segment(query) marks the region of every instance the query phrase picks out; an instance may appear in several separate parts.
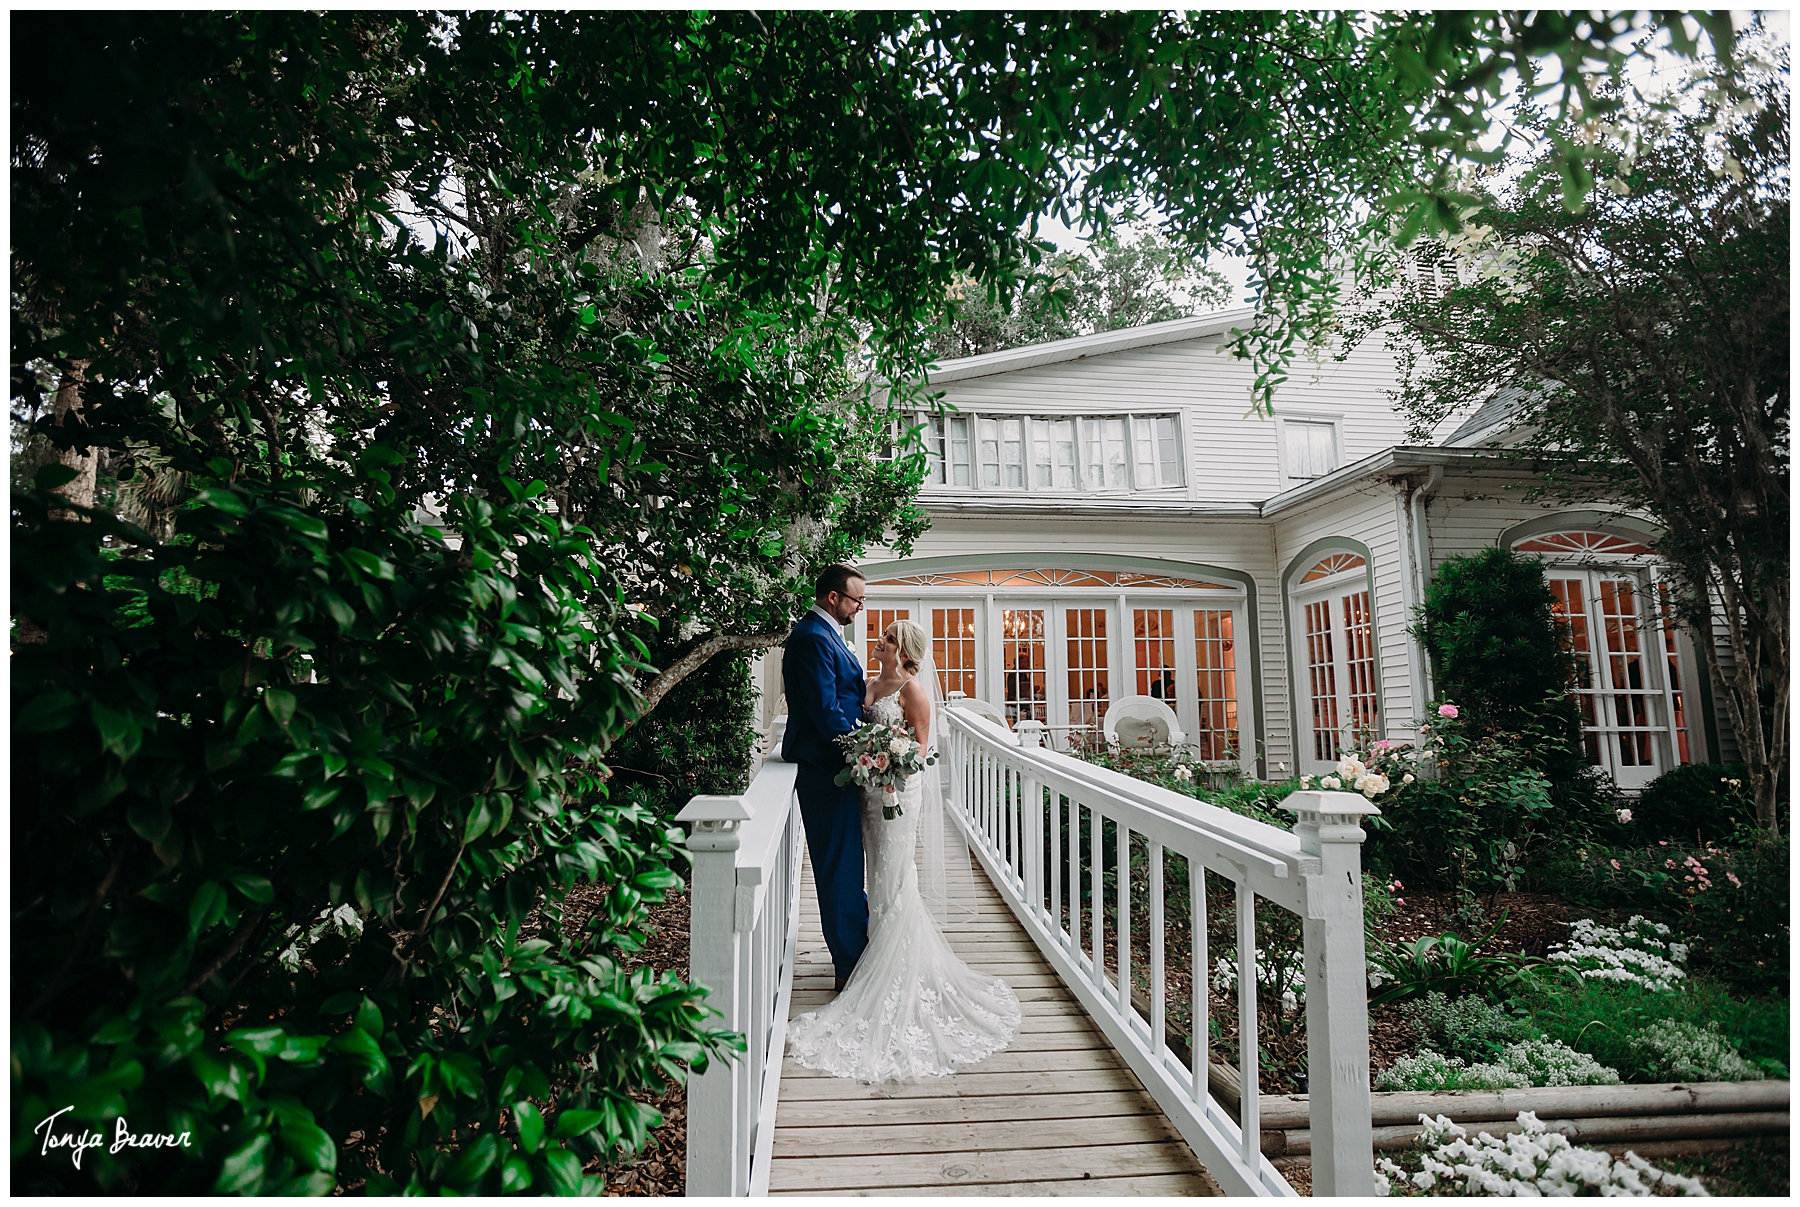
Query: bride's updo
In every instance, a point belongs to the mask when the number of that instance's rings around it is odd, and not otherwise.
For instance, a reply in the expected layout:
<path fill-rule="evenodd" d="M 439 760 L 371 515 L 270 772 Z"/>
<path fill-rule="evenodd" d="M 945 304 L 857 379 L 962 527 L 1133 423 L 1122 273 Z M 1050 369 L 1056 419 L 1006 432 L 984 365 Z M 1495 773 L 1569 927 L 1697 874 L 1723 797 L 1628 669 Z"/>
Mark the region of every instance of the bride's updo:
<path fill-rule="evenodd" d="M 917 673 L 928 653 L 928 635 L 922 626 L 910 620 L 903 619 L 894 621 L 887 634 L 898 650 L 903 668 L 910 673 Z"/>

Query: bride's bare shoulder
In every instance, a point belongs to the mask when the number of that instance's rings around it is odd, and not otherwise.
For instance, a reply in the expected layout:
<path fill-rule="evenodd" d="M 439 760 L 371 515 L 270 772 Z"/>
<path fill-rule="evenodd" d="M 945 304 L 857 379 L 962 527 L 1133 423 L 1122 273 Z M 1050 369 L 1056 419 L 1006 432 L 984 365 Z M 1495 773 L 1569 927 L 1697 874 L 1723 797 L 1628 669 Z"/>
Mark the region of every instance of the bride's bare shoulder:
<path fill-rule="evenodd" d="M 929 695 L 924 685 L 915 677 L 907 680 L 901 688 L 899 692 L 901 703 L 906 706 L 918 708 L 929 707 Z"/>

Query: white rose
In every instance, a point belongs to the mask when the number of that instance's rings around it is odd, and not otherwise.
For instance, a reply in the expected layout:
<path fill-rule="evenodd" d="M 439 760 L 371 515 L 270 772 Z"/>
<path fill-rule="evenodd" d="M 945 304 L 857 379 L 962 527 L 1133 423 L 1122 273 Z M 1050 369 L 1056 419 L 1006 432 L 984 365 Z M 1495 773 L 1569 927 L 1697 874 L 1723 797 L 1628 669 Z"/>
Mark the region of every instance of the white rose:
<path fill-rule="evenodd" d="M 1389 790 L 1390 782 L 1386 776 L 1376 773 L 1365 776 L 1357 786 L 1366 795 L 1372 797 Z"/>
<path fill-rule="evenodd" d="M 1345 755 L 1337 766 L 1336 770 L 1339 776 L 1348 779 L 1354 779 L 1365 771 L 1364 765 L 1352 756 Z"/>
<path fill-rule="evenodd" d="M 1342 781 L 1336 776 L 1327 775 L 1320 779 L 1320 786 L 1325 789 L 1332 790 L 1340 790 L 1342 787 Z"/>
<path fill-rule="evenodd" d="M 903 737 L 896 737 L 890 741 L 888 748 L 891 754 L 902 755 L 908 752 L 910 745 L 909 740 Z"/>

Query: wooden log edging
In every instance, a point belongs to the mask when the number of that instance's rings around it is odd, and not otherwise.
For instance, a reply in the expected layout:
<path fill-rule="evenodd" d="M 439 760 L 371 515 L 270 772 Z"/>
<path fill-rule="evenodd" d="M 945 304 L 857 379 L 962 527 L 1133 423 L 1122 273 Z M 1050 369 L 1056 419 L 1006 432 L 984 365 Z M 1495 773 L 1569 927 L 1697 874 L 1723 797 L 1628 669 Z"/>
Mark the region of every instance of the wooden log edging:
<path fill-rule="evenodd" d="M 1483 1131 L 1498 1136 L 1520 1131 L 1516 1118 L 1520 1111 L 1533 1111 L 1550 1130 L 1565 1135 L 1574 1143 L 1611 1149 L 1650 1144 L 1660 1148 L 1692 1141 L 1713 1141 L 1788 1133 L 1789 1082 L 1785 1081 L 1562 1087 L 1495 1091 L 1381 1092 L 1371 1094 L 1374 1148 L 1388 1151 L 1409 1148 L 1424 1131 L 1418 1116 L 1447 1116 L 1472 1134 Z M 1305 1094 L 1262 1098 L 1262 1150 L 1267 1156 L 1293 1158 L 1310 1156 L 1311 1136 Z"/>

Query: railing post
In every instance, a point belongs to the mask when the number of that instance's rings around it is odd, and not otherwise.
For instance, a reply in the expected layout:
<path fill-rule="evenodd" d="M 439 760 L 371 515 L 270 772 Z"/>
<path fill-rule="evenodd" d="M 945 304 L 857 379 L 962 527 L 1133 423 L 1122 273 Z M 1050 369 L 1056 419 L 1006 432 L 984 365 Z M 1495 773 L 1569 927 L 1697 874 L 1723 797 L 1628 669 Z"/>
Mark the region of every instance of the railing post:
<path fill-rule="evenodd" d="M 1315 1197 L 1373 1195 L 1373 1161 L 1370 1104 L 1366 958 L 1359 848 L 1365 837 L 1359 819 L 1381 812 L 1363 796 L 1352 792 L 1302 791 L 1287 796 L 1282 805 L 1298 814 L 1294 830 L 1304 855 L 1319 859 L 1320 873 L 1308 876 L 1304 935 L 1313 1187 Z"/>
<path fill-rule="evenodd" d="M 712 990 L 706 1004 L 723 1015 L 723 1025 L 733 1031 L 746 1031 L 747 1003 L 739 1000 L 740 946 L 736 929 L 737 882 L 736 859 L 740 844 L 739 825 L 752 816 L 741 796 L 697 795 L 678 813 L 677 820 L 694 824 L 687 844 L 692 856 L 692 881 L 690 897 L 690 980 Z M 748 1192 L 748 1118 L 741 1118 L 740 1079 L 747 1077 L 743 1060 L 717 1059 L 710 1062 L 704 1074 L 688 1079 L 688 1104 L 686 1191 L 688 1196 L 742 1196 Z"/>
<path fill-rule="evenodd" d="M 1022 748 L 1038 748 L 1044 745 L 1046 729 L 1044 723 L 1031 719 L 1017 721 L 1015 728 Z"/>

